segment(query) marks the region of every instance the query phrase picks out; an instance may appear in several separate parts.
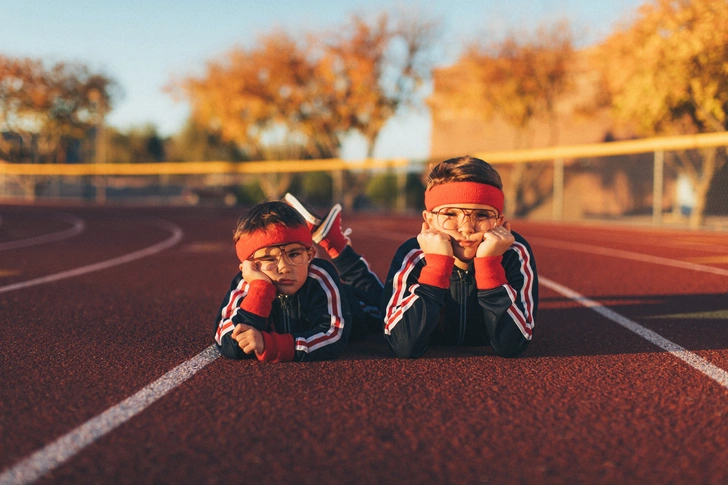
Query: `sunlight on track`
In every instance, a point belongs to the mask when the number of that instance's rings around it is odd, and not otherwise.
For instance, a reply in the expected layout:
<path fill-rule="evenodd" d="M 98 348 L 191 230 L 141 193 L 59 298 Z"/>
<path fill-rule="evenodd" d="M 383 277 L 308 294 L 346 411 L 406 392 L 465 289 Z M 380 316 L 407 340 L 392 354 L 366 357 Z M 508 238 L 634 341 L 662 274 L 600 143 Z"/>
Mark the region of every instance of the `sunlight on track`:
<path fill-rule="evenodd" d="M 85 222 L 81 219 L 70 214 L 60 213 L 56 218 L 65 222 L 72 224 L 71 228 L 62 231 L 24 239 L 15 241 L 0 243 L 0 251 L 21 248 L 58 241 L 72 237 L 81 233 L 85 230 Z"/>
<path fill-rule="evenodd" d="M 694 263 L 627 251 L 585 244 L 576 243 L 572 243 L 564 241 L 538 237 L 529 237 L 529 242 L 534 245 L 601 255 L 633 260 L 674 267 L 724 276 L 728 276 L 728 269 L 716 268 Z"/>
<path fill-rule="evenodd" d="M 653 344 L 668 352 L 715 381 L 728 390 L 728 372 L 714 365 L 702 358 L 656 333 L 600 304 L 578 293 L 543 276 L 539 276 L 539 284 L 551 289 L 573 300 L 631 331 Z"/>
<path fill-rule="evenodd" d="M 93 264 L 30 280 L 0 287 L 0 293 L 4 293 L 20 289 L 53 282 L 105 269 L 126 263 L 155 254 L 175 245 L 183 239 L 183 232 L 181 228 L 170 222 L 162 220 L 154 220 L 153 223 L 158 226 L 170 231 L 172 233 L 171 237 L 160 243 L 122 256 L 103 261 Z"/>
<path fill-rule="evenodd" d="M 100 414 L 3 472 L 0 476 L 0 485 L 18 485 L 31 483 L 70 459 L 84 448 L 135 416 L 218 358 L 221 354 L 213 344 L 191 359 L 181 364 L 128 398 Z"/>

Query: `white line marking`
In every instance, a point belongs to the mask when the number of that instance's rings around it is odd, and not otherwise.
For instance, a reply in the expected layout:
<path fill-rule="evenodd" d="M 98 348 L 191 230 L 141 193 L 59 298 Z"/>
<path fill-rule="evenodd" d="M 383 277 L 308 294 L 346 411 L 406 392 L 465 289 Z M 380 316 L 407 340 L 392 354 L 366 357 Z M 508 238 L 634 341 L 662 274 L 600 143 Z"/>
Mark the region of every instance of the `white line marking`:
<path fill-rule="evenodd" d="M 19 240 L 0 243 L 0 251 L 21 248 L 58 241 L 72 237 L 79 234 L 85 230 L 85 222 L 81 219 L 73 215 L 60 213 L 56 218 L 69 223 L 74 227 L 57 232 Z"/>
<path fill-rule="evenodd" d="M 58 273 L 0 287 L 0 294 L 20 289 L 57 281 L 105 269 L 146 257 L 164 250 L 175 245 L 183 238 L 183 230 L 169 221 L 159 220 L 154 223 L 172 232 L 172 236 L 166 240 L 149 247 L 121 256 L 89 265 Z"/>
<path fill-rule="evenodd" d="M 704 359 L 643 326 L 580 294 L 543 276 L 539 276 L 539 283 L 573 300 L 633 332 L 653 344 L 663 349 L 713 380 L 728 390 L 728 371 L 714 365 Z"/>
<path fill-rule="evenodd" d="M 128 398 L 100 414 L 24 459 L 5 471 L 0 476 L 0 485 L 15 485 L 31 483 L 67 461 L 86 447 L 138 414 L 172 390 L 180 385 L 221 355 L 213 344 L 191 359 L 181 364 Z"/>
<path fill-rule="evenodd" d="M 688 262 L 659 257 L 645 254 L 626 251 L 585 244 L 576 243 L 537 237 L 528 237 L 529 243 L 558 249 L 577 251 L 639 261 L 697 271 L 715 274 L 723 276 L 728 276 L 728 269 L 717 268 Z"/>
<path fill-rule="evenodd" d="M 575 243 L 538 237 L 528 237 L 527 239 L 530 244 L 560 249 L 576 251 L 621 258 L 697 271 L 715 274 L 723 276 L 728 276 L 728 269 L 717 268 L 699 264 L 665 258 L 645 254 L 626 251 L 585 244 Z M 414 236 L 414 234 L 374 232 L 368 232 L 369 236 L 385 239 L 405 241 Z"/>

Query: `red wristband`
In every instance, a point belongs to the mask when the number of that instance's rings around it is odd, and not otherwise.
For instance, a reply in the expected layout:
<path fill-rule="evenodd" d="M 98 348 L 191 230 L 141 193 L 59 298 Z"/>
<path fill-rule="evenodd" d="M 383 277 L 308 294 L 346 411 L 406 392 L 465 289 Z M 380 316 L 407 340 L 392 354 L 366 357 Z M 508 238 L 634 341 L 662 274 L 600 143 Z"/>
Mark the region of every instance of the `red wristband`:
<path fill-rule="evenodd" d="M 419 277 L 419 283 L 433 286 L 441 288 L 450 288 L 450 279 L 454 265 L 454 258 L 450 256 L 438 254 L 425 254 L 426 265 L 422 270 Z"/>
<path fill-rule="evenodd" d="M 492 289 L 507 283 L 505 271 L 501 264 L 502 260 L 502 256 L 489 256 L 485 257 L 476 257 L 474 262 L 476 285 L 479 290 Z"/>
<path fill-rule="evenodd" d="M 261 332 L 264 342 L 264 352 L 256 355 L 259 361 L 276 362 L 292 361 L 295 355 L 294 340 L 292 334 L 281 334 L 273 332 Z"/>
<path fill-rule="evenodd" d="M 259 316 L 266 318 L 270 315 L 272 304 L 276 296 L 277 291 L 273 284 L 263 280 L 254 280 L 249 283 L 248 293 L 242 302 L 240 307 L 244 310 Z"/>

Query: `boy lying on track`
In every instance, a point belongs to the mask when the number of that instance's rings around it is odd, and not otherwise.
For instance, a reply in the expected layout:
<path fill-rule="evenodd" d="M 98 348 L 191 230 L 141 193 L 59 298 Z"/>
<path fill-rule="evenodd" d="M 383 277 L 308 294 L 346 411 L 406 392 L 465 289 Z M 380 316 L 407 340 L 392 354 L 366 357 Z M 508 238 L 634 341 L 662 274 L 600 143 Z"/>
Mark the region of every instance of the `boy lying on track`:
<path fill-rule="evenodd" d="M 490 345 L 497 355 L 507 357 L 517 356 L 524 351 L 531 340 L 537 308 L 538 292 L 536 265 L 530 247 L 523 237 L 511 231 L 511 225 L 503 216 L 504 197 L 501 179 L 497 171 L 484 161 L 470 157 L 460 157 L 440 162 L 430 171 L 425 197 L 424 223 L 418 236 L 407 241 L 397 250 L 388 272 L 382 301 L 385 337 L 396 355 L 405 358 L 419 357 L 432 345 Z"/>
<path fill-rule="evenodd" d="M 376 328 L 381 333 L 381 319 L 378 306 L 381 297 L 382 285 L 365 260 L 351 249 L 348 238 L 341 230 L 340 205 L 334 206 L 325 218 L 321 219 L 288 193 L 286 202 L 278 201 L 266 202 L 256 205 L 239 221 L 233 237 L 240 265 L 220 308 L 216 321 L 216 342 L 223 355 L 235 359 L 254 358 L 263 361 L 299 361 L 332 359 L 342 354 L 351 333 L 361 336 Z M 327 251 L 335 264 L 315 257 L 314 241 Z"/>

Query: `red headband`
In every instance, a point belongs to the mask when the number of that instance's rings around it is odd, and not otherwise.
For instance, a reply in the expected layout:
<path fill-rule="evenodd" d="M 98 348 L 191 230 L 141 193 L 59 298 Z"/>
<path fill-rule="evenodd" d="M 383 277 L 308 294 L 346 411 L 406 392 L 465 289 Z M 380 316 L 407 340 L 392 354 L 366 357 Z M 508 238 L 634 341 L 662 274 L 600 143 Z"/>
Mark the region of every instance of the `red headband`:
<path fill-rule="evenodd" d="M 298 242 L 311 247 L 313 243 L 310 229 L 305 225 L 292 228 L 279 224 L 274 224 L 265 229 L 256 231 L 248 235 L 241 237 L 236 243 L 235 247 L 238 258 L 241 262 L 246 260 L 258 250 L 268 246 L 281 245 Z"/>
<path fill-rule="evenodd" d="M 474 182 L 451 182 L 437 185 L 435 185 L 425 192 L 425 205 L 428 210 L 432 210 L 437 207 L 445 205 L 468 204 L 481 204 L 490 206 L 502 213 L 504 204 L 504 195 L 502 191 L 496 187 L 486 184 Z"/>

